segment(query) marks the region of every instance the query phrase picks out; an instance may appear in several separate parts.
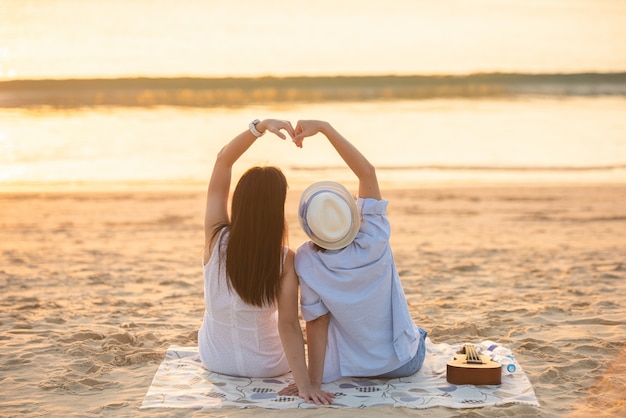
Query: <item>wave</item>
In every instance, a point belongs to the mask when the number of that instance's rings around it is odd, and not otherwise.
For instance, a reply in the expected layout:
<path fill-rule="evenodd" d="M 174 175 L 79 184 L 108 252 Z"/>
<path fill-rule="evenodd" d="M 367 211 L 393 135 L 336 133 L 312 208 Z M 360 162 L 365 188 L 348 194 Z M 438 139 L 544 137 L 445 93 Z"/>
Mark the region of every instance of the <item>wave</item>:
<path fill-rule="evenodd" d="M 196 77 L 157 78 L 65 79 L 10 80 L 0 81 L 0 107 L 44 106 L 67 107 L 98 106 L 153 106 L 162 105 L 185 106 L 240 106 L 286 102 L 305 102 L 384 100 L 409 100 L 439 98 L 476 98 L 538 95 L 545 96 L 626 96 L 626 72 L 609 73 L 564 73 L 542 74 L 504 73 L 484 73 L 464 75 L 383 75 L 379 76 L 247 77 L 208 78 Z"/>
<path fill-rule="evenodd" d="M 599 172 L 621 170 L 626 170 L 626 164 L 593 165 L 587 166 L 570 166 L 566 165 L 560 166 L 543 166 L 501 165 L 376 165 L 377 171 L 424 171 L 477 172 L 481 171 L 488 172 L 551 172 L 555 173 L 560 172 Z M 313 167 L 299 166 L 289 166 L 290 170 L 297 171 L 322 171 L 347 170 L 346 166 L 317 166 Z"/>

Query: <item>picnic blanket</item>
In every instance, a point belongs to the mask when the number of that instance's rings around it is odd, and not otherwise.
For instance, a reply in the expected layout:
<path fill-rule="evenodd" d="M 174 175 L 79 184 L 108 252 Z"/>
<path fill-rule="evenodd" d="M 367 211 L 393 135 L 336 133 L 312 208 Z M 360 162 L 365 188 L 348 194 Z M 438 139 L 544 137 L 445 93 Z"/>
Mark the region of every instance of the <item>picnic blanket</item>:
<path fill-rule="evenodd" d="M 203 368 L 200 362 L 197 347 L 170 347 L 158 369 L 143 401 L 141 408 L 177 408 L 206 409 L 228 407 L 246 408 L 255 407 L 270 409 L 309 408 L 362 408 L 382 405 L 420 409 L 438 406 L 453 408 L 471 408 L 519 403 L 539 407 L 538 402 L 531 384 L 517 361 L 513 358 L 516 369 L 513 374 L 503 374 L 501 386 L 451 385 L 446 380 L 446 365 L 462 345 L 434 344 L 427 338 L 427 354 L 423 367 L 411 377 L 393 379 L 344 378 L 322 386 L 324 390 L 335 394 L 335 403 L 329 406 L 318 406 L 306 403 L 299 397 L 278 395 L 279 391 L 293 381 L 291 373 L 272 378 L 250 378 L 229 376 L 211 372 Z"/>

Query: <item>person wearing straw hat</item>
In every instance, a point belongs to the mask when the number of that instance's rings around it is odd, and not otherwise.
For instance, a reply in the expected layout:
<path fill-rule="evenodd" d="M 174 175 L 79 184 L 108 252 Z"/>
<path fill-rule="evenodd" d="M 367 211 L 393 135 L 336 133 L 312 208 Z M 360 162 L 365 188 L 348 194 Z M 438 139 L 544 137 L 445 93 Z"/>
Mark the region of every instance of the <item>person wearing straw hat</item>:
<path fill-rule="evenodd" d="M 198 334 L 198 347 L 201 361 L 204 367 L 215 372 L 231 375 L 250 377 L 273 377 L 292 371 L 297 387 L 296 393 L 306 401 L 321 404 L 332 403 L 334 395 L 312 385 L 309 378 L 304 353 L 304 342 L 298 316 L 298 281 L 294 267 L 294 252 L 285 245 L 287 235 L 284 208 L 287 190 L 287 182 L 282 172 L 276 167 L 252 167 L 241 176 L 233 193 L 230 214 L 227 209 L 233 164 L 264 132 L 270 132 L 283 139 L 288 135 L 294 138 L 294 129 L 289 121 L 268 119 L 251 121 L 248 129 L 238 135 L 223 147 L 217 156 L 208 187 L 205 217 L 205 245 L 203 260 L 205 313 Z"/>
<path fill-rule="evenodd" d="M 390 225 L 385 212 L 389 201 L 382 199 L 374 166 L 362 155 L 360 151 L 326 121 L 303 120 L 296 123 L 294 141 L 298 147 L 303 147 L 303 139 L 322 133 L 358 178 L 358 198 L 356 202 L 347 189 L 339 183 L 324 181 L 313 184 L 302 193 L 299 206 L 299 221 L 310 240 L 298 248 L 295 259 L 295 268 L 300 280 L 301 308 L 306 327 L 309 358 L 309 374 L 312 384 L 316 386 L 347 376 L 394 378 L 409 376 L 417 372 L 424 362 L 426 331 L 415 325 L 411 317 L 390 246 Z"/>

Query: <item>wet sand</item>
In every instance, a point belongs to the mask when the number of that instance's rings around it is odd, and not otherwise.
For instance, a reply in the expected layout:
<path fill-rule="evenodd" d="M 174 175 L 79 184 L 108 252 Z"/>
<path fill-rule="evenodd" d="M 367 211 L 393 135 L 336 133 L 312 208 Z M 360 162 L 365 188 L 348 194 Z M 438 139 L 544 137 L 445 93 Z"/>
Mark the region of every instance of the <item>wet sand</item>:
<path fill-rule="evenodd" d="M 626 296 L 626 186 L 510 187 L 506 186 L 391 190 L 383 194 L 391 201 L 388 214 L 392 224 L 392 246 L 414 320 L 428 330 L 433 343 L 477 342 L 488 338 L 512 348 L 534 387 L 542 408 L 514 405 L 502 407 L 453 410 L 439 407 L 420 411 L 382 407 L 358 411 L 365 416 L 546 416 L 615 416 L 626 407 Z M 138 408 L 169 345 L 195 345 L 203 311 L 201 270 L 203 189 L 195 191 L 24 193 L 0 194 L 0 349 L 0 416 L 201 416 L 207 412 Z M 287 205 L 291 247 L 295 248 L 305 239 L 295 217 L 299 191 L 290 189 Z M 282 412 L 254 408 L 249 410 L 227 409 L 209 411 L 215 416 L 277 416 Z M 355 410 L 290 411 L 290 416 L 353 416 Z"/>

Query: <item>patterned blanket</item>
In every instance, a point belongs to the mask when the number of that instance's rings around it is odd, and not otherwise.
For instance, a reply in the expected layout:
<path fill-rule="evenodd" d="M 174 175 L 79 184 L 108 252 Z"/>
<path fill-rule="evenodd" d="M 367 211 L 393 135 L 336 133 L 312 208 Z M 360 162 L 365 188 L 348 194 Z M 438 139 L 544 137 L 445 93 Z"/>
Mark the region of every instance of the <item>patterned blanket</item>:
<path fill-rule="evenodd" d="M 471 408 L 518 403 L 539 407 L 536 396 L 526 375 L 516 360 L 511 359 L 516 368 L 513 374 L 503 374 L 501 386 L 451 385 L 446 380 L 446 364 L 462 345 L 434 344 L 427 338 L 427 355 L 423 366 L 419 372 L 407 378 L 391 379 L 343 378 L 335 382 L 323 385 L 323 389 L 336 395 L 334 404 L 326 407 L 337 408 L 360 408 L 384 405 L 420 409 L 438 406 L 453 408 Z M 202 409 L 229 407 L 247 408 L 256 407 L 271 409 L 306 408 L 318 408 L 318 406 L 304 403 L 300 397 L 281 396 L 276 393 L 293 381 L 291 374 L 273 378 L 246 378 L 223 375 L 208 371 L 201 366 L 196 347 L 172 347 L 167 350 L 166 357 L 159 367 L 140 408 L 179 408 Z"/>

